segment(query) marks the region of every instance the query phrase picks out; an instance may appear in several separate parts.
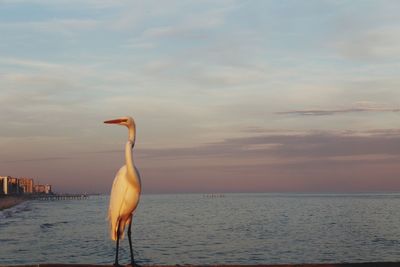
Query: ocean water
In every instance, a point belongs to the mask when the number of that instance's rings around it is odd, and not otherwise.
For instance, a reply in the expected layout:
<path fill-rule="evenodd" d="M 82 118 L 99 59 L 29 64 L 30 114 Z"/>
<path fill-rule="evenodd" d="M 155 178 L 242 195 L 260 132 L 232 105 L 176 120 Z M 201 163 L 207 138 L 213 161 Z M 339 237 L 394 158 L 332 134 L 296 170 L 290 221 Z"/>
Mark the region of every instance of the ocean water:
<path fill-rule="evenodd" d="M 313 263 L 391 261 L 400 261 L 400 194 L 325 195 L 273 194 L 227 194 L 220 198 L 209 198 L 199 194 L 182 194 L 180 195 L 143 195 L 133 223 L 133 240 L 136 260 L 142 264 L 212 264 Z M 30 201 L 0 213 L 0 264 L 59 263 L 113 263 L 114 255 L 114 243 L 109 240 L 108 225 L 105 218 L 108 205 L 108 196 L 93 196 L 86 200 Z M 126 237 L 121 244 L 120 263 L 128 263 L 129 249 Z"/>

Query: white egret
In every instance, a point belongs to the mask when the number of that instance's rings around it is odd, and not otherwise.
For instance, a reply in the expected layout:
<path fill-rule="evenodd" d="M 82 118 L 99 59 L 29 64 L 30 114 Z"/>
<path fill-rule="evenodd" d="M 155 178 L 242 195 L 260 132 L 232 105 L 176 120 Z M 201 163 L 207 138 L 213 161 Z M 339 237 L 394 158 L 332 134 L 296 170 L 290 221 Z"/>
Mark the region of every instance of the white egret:
<path fill-rule="evenodd" d="M 133 161 L 132 152 L 135 142 L 136 128 L 134 120 L 130 117 L 123 117 L 117 119 L 105 121 L 103 123 L 120 125 L 128 127 L 129 133 L 129 137 L 125 147 L 125 164 L 120 168 L 115 177 L 112 187 L 109 206 L 108 217 L 110 228 L 111 239 L 116 241 L 116 245 L 115 266 L 120 266 L 118 262 L 118 257 L 119 241 L 123 238 L 126 225 L 129 225 L 127 233 L 128 235 L 130 249 L 131 261 L 132 266 L 135 266 L 132 245 L 131 234 L 132 216 L 139 202 L 141 191 L 141 184 L 140 175 Z"/>

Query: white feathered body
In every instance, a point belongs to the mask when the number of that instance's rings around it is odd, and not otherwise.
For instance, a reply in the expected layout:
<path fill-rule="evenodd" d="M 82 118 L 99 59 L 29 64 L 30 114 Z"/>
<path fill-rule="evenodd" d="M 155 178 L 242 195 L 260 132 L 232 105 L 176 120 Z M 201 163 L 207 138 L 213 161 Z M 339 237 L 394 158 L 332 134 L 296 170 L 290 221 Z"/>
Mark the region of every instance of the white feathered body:
<path fill-rule="evenodd" d="M 121 240 L 123 238 L 125 226 L 131 222 L 132 216 L 139 202 L 141 191 L 141 186 L 140 175 L 133 163 L 132 158 L 132 144 L 128 142 L 125 149 L 126 151 L 127 164 L 121 167 L 116 176 L 113 183 L 110 198 L 110 202 L 108 216 L 110 227 L 111 240 L 117 240 L 118 230 L 119 225 L 119 236 Z"/>

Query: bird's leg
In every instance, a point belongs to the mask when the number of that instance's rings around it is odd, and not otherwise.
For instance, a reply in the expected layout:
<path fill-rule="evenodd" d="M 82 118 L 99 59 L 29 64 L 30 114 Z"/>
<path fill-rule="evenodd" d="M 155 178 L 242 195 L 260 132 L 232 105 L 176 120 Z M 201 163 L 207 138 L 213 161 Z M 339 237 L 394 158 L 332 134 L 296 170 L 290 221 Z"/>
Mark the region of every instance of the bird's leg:
<path fill-rule="evenodd" d="M 132 220 L 131 218 L 129 225 L 128 230 L 127 234 L 128 232 L 128 238 L 130 249 L 131 263 L 132 267 L 138 267 L 141 265 L 136 264 L 134 260 L 133 250 L 132 246 L 131 233 Z"/>
<path fill-rule="evenodd" d="M 119 244 L 119 235 L 120 237 L 119 228 L 119 223 L 118 221 L 117 233 L 116 248 L 116 252 L 114 266 L 117 267 L 121 266 L 120 264 L 119 266 L 118 260 Z"/>

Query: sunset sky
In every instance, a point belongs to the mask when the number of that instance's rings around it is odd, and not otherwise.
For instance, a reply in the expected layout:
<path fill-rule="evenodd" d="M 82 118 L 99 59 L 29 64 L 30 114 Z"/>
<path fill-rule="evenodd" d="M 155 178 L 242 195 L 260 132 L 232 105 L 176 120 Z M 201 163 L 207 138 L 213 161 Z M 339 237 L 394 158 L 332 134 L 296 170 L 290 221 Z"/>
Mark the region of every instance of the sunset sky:
<path fill-rule="evenodd" d="M 51 183 L 56 192 L 109 192 L 114 176 L 124 159 L 123 148 L 128 136 L 125 128 L 102 124 L 104 120 L 130 115 L 135 118 L 137 126 L 137 141 L 134 152 L 135 162 L 141 173 L 144 193 L 193 192 L 341 192 L 400 191 L 400 1 L 359 0 L 345 1 L 322 0 L 286 1 L 223 1 L 41 0 L 0 0 L 0 175 L 33 177 L 38 183 Z"/>

